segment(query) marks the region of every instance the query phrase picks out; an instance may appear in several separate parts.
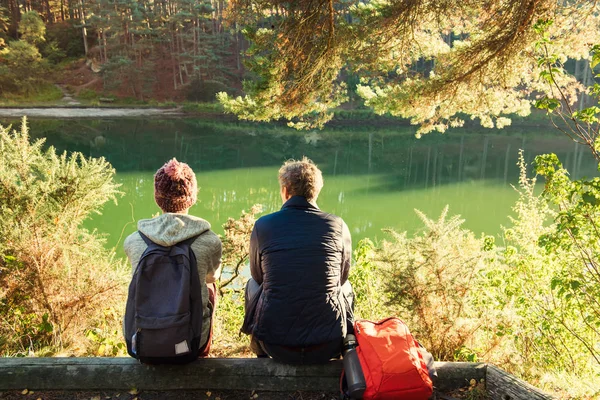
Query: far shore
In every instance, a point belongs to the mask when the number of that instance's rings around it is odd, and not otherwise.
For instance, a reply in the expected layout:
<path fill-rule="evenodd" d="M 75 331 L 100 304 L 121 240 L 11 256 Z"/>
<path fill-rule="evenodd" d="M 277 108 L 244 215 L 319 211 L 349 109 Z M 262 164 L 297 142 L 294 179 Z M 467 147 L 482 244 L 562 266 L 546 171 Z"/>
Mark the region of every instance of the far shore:
<path fill-rule="evenodd" d="M 38 118 L 58 118 L 62 119 L 69 118 L 104 118 L 127 117 L 166 117 L 181 116 L 186 114 L 179 108 L 128 108 L 72 107 L 37 107 L 33 108 L 0 108 L 0 117 L 9 118 L 19 118 L 24 116 Z"/>
<path fill-rule="evenodd" d="M 240 122 L 235 115 L 226 113 L 214 103 L 181 103 L 168 106 L 170 107 L 142 105 L 127 105 L 123 106 L 116 104 L 108 106 L 88 106 L 84 104 L 54 105 L 37 104 L 31 107 L 25 106 L 16 107 L 0 106 L 0 118 L 18 119 L 23 117 L 45 119 L 65 119 L 140 118 L 201 118 L 207 120 L 217 120 L 223 122 Z M 326 124 L 330 127 L 383 126 L 395 127 L 412 125 L 409 120 L 385 115 L 377 115 L 372 110 L 359 108 L 355 109 L 336 109 L 332 120 Z M 534 110 L 528 118 L 512 116 L 513 120 L 512 126 L 516 127 L 554 130 L 549 118 L 542 111 Z M 464 128 L 474 127 L 478 131 L 482 129 L 477 121 L 467 120 Z M 286 125 L 284 120 L 270 122 L 273 124 Z M 497 130 L 484 128 L 483 130 L 492 132 Z"/>

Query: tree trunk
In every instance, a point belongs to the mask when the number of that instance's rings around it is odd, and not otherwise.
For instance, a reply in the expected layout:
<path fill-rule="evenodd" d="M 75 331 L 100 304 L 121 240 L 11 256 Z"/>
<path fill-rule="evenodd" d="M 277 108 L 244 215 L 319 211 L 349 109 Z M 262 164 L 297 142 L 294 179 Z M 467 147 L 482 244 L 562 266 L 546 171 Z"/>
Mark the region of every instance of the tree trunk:
<path fill-rule="evenodd" d="M 173 31 L 171 34 L 171 55 L 172 63 L 173 79 L 174 89 L 176 90 L 178 89 L 177 80 L 177 69 L 178 69 L 175 56 L 176 50 L 176 41 L 175 34 Z"/>
<path fill-rule="evenodd" d="M 14 39 L 18 39 L 18 27 L 20 20 L 21 15 L 19 5 L 17 0 L 8 0 L 8 6 L 10 18 L 9 31 L 9 35 Z"/>
<path fill-rule="evenodd" d="M 53 23 L 55 19 L 51 11 L 49 0 L 44 0 L 43 4 L 45 8 L 46 14 L 46 23 Z"/>
<path fill-rule="evenodd" d="M 85 55 L 87 56 L 88 52 L 87 32 L 85 24 L 86 24 L 85 19 L 85 11 L 83 3 L 83 0 L 79 0 L 79 11 L 80 19 L 82 26 L 82 34 L 83 38 Z"/>
<path fill-rule="evenodd" d="M 107 50 L 107 44 L 106 33 L 104 29 L 102 30 L 103 46 L 104 62 L 106 62 L 108 61 Z"/>
<path fill-rule="evenodd" d="M 76 19 L 75 10 L 74 2 L 77 0 L 68 0 L 68 8 L 69 18 L 72 19 Z"/>

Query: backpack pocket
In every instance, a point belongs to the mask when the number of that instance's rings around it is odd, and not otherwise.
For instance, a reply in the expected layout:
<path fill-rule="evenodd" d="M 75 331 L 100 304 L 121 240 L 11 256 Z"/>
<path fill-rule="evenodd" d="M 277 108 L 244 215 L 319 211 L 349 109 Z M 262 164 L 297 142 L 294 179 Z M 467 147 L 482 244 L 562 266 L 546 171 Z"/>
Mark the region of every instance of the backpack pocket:
<path fill-rule="evenodd" d="M 136 325 L 138 329 L 136 337 L 136 353 L 140 358 L 153 357 L 169 357 L 182 356 L 194 351 L 192 344 L 193 338 L 193 334 L 190 327 L 191 314 L 189 313 L 163 317 L 152 317 L 136 316 Z"/>

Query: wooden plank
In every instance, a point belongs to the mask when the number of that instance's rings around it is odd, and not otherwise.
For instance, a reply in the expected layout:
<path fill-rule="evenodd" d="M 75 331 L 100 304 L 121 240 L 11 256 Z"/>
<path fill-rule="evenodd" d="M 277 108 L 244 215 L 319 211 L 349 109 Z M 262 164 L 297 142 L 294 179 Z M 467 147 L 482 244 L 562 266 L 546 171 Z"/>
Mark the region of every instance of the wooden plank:
<path fill-rule="evenodd" d="M 492 365 L 488 365 L 487 369 L 486 384 L 487 392 L 490 400 L 544 400 L 555 399 L 555 397 L 543 392 L 535 387 L 520 379 Z"/>
<path fill-rule="evenodd" d="M 125 390 L 133 388 L 160 391 L 183 389 L 189 390 L 210 389 L 281 391 L 293 391 L 302 390 L 336 392 L 339 387 L 339 379 L 342 367 L 341 361 L 336 360 L 323 365 L 310 365 L 300 366 L 280 364 L 269 359 L 231 358 L 224 359 L 212 358 L 202 359 L 184 366 L 153 366 L 140 364 L 132 358 L 0 358 L 0 390 L 17 390 L 26 388 L 34 390 Z M 442 390 L 450 390 L 467 385 L 470 379 L 480 379 L 485 377 L 486 363 L 453 363 L 437 362 L 438 376 L 437 386 Z"/>
<path fill-rule="evenodd" d="M 156 366 L 140 364 L 132 358 L 0 358 L 0 390 L 28 389 L 47 390 L 75 390 L 128 389 L 135 388 L 148 390 L 205 389 L 253 389 L 270 391 L 323 390 L 331 391 L 338 387 L 342 361 L 335 361 L 324 365 L 306 366 L 283 365 L 268 359 L 224 359 L 206 358 L 184 366 L 160 365 Z"/>
<path fill-rule="evenodd" d="M 455 389 L 468 386 L 471 379 L 478 381 L 486 378 L 487 363 L 453 362 L 436 362 L 435 365 L 438 375 L 435 385 L 438 392 L 445 392 L 455 390 Z"/>

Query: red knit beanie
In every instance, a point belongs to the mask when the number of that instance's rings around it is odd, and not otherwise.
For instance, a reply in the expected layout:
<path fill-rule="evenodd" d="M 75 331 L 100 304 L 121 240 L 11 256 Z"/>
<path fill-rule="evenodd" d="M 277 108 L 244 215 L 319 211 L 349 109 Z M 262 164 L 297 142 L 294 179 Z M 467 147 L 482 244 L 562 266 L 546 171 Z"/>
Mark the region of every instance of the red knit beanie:
<path fill-rule="evenodd" d="M 165 212 L 180 212 L 186 210 L 196 203 L 198 190 L 196 178 L 192 169 L 185 163 L 180 163 L 174 158 L 161 167 L 156 173 L 154 177 L 154 188 L 155 200 L 158 206 Z"/>

